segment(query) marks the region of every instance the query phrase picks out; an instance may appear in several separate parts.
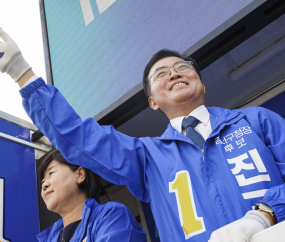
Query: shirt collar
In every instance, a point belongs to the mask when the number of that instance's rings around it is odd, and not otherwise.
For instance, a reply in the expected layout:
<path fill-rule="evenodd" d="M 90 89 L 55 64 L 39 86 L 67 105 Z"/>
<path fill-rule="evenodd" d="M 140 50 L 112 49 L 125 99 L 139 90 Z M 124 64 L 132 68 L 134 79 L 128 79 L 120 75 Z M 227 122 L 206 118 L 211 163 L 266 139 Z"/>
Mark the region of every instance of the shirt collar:
<path fill-rule="evenodd" d="M 205 106 L 206 105 L 201 105 L 192 111 L 187 117 L 190 116 L 192 116 L 196 118 L 202 123 L 206 126 L 209 121 L 210 114 L 209 112 Z M 187 116 L 183 116 L 170 120 L 171 126 L 179 132 L 182 133 L 182 123 L 183 119 Z"/>

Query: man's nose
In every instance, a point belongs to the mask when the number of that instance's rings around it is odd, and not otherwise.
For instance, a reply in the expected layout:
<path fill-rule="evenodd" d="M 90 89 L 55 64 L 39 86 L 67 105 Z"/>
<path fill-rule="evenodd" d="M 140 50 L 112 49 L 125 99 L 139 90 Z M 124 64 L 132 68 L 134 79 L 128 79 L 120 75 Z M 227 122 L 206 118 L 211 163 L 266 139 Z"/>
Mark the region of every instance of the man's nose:
<path fill-rule="evenodd" d="M 171 67 L 170 69 L 169 67 L 170 73 L 169 81 L 170 80 L 171 81 L 175 80 L 182 77 L 181 76 L 181 75 L 177 73 L 173 67 Z"/>

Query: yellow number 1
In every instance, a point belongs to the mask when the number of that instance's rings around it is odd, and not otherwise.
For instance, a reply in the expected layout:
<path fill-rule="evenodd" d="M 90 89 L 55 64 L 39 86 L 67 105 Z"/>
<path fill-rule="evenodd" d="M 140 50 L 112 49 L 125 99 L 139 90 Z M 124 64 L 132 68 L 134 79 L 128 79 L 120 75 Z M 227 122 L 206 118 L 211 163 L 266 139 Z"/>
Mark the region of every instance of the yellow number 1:
<path fill-rule="evenodd" d="M 185 234 L 185 239 L 189 239 L 191 237 L 206 231 L 203 219 L 203 217 L 198 217 L 197 214 L 193 195 L 191 183 L 190 176 L 188 171 L 184 170 L 184 171 L 177 172 L 174 181 L 169 183 L 169 193 L 175 192 L 180 222 Z"/>

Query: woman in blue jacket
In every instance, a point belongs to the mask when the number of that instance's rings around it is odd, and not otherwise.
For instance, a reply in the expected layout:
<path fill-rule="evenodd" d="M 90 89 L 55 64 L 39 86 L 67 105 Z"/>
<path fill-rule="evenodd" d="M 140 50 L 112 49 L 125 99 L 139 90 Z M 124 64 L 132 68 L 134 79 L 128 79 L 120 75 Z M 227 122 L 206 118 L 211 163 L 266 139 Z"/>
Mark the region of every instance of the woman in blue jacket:
<path fill-rule="evenodd" d="M 144 230 L 138 225 L 134 217 L 128 209 L 123 205 L 118 203 L 112 202 L 102 205 L 99 204 L 99 191 L 100 177 L 88 169 L 68 163 L 58 150 L 52 150 L 45 157 L 39 168 L 39 175 L 42 182 L 42 186 L 41 195 L 48 209 L 61 215 L 62 218 L 37 236 L 39 241 L 65 242 L 72 241 L 80 241 L 88 242 L 94 241 L 98 242 L 103 241 L 105 242 L 110 241 L 134 241 L 145 242 L 146 238 Z"/>

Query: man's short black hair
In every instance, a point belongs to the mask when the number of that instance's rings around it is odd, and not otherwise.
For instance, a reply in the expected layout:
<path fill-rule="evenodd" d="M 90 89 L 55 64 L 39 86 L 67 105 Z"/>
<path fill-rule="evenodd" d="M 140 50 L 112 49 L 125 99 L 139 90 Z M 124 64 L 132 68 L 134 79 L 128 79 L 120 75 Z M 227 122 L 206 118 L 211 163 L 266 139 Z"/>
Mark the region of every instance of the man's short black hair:
<path fill-rule="evenodd" d="M 100 183 L 101 177 L 94 173 L 90 170 L 86 168 L 83 169 L 86 171 L 86 176 L 85 180 L 81 183 L 77 184 L 79 189 L 85 192 L 88 198 L 94 198 L 99 204 L 100 188 Z M 75 172 L 80 166 L 71 164 L 67 161 L 57 149 L 53 149 L 46 154 L 43 160 L 40 164 L 38 168 L 38 172 L 40 180 L 41 181 L 43 180 L 44 176 L 44 174 L 47 168 L 51 161 L 55 160 L 69 167 L 71 171 Z"/>
<path fill-rule="evenodd" d="M 201 75 L 195 60 L 192 58 L 191 57 L 182 55 L 175 51 L 170 50 L 166 49 L 163 49 L 155 53 L 146 66 L 144 71 L 143 78 L 143 85 L 146 96 L 147 96 L 148 99 L 150 95 L 150 85 L 148 76 L 151 69 L 154 64 L 158 61 L 164 58 L 168 57 L 172 57 L 172 56 L 180 58 L 186 61 L 191 61 L 193 62 L 193 66 L 195 69 L 201 80 Z"/>

